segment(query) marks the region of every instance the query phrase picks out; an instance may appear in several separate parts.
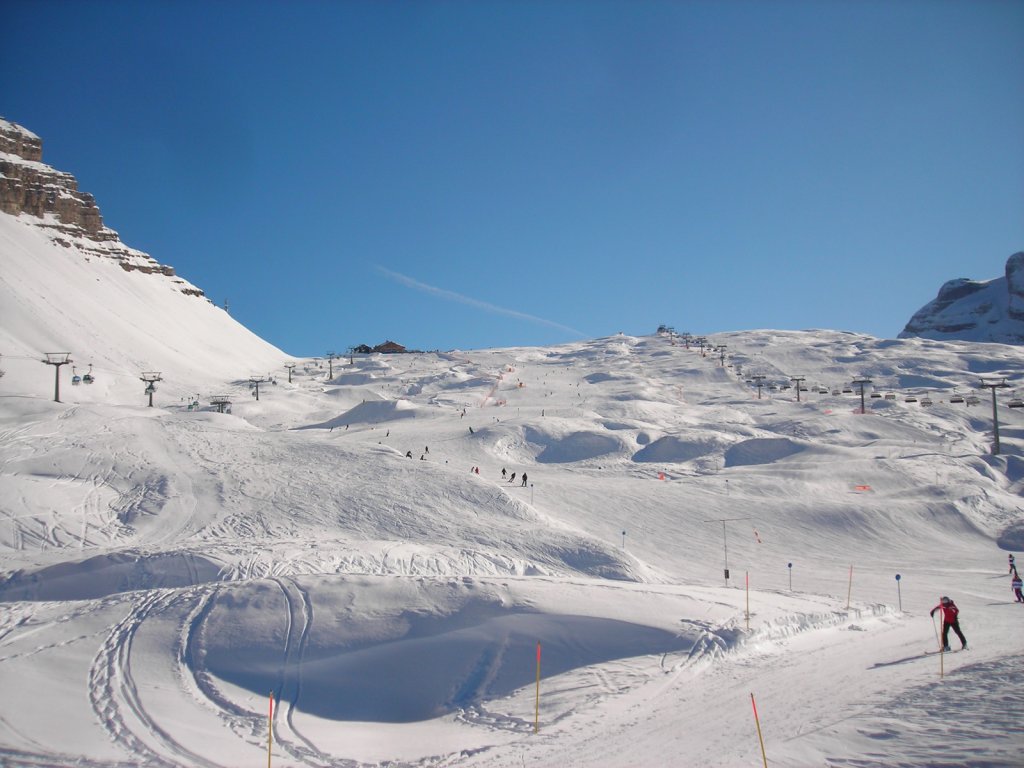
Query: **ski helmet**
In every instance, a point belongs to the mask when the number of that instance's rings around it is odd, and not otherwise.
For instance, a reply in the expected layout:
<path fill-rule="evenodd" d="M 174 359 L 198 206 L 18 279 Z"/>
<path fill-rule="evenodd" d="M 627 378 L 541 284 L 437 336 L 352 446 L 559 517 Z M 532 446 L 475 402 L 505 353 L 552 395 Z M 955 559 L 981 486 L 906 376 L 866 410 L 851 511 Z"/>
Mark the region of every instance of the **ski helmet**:
<path fill-rule="evenodd" d="M 944 605 L 947 605 L 951 603 L 950 597 L 946 596 L 942 596 L 940 599 L 940 603 Z"/>

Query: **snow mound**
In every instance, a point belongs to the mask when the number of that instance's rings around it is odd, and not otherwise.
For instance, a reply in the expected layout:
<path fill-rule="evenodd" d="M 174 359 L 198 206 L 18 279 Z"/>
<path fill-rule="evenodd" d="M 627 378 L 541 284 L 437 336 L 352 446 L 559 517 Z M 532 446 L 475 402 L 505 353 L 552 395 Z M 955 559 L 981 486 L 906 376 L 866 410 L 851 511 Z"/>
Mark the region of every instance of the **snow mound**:
<path fill-rule="evenodd" d="M 712 454 L 721 449 L 720 441 L 714 435 L 707 435 L 702 437 L 678 436 L 665 436 L 654 441 L 633 455 L 633 460 L 637 462 L 651 462 L 662 463 L 667 462 L 682 463 L 703 457 Z"/>
<path fill-rule="evenodd" d="M 182 551 L 158 554 L 148 556 L 137 553 L 125 552 L 96 556 L 79 562 L 61 563 L 32 572 L 18 571 L 0 586 L 0 601 L 58 601 L 94 599 L 139 589 L 177 588 L 218 581 L 221 567 L 206 558 Z"/>
<path fill-rule="evenodd" d="M 597 372 L 583 377 L 583 380 L 591 384 L 595 384 L 617 380 L 627 380 L 625 377 L 607 372 Z"/>
<path fill-rule="evenodd" d="M 365 372 L 354 372 L 350 373 L 344 373 L 333 378 L 330 383 L 343 386 L 361 386 L 374 383 L 376 377 L 373 373 Z"/>
<path fill-rule="evenodd" d="M 404 419 L 415 418 L 422 409 L 410 401 L 404 400 L 380 401 L 363 402 L 338 416 L 325 422 L 303 427 L 309 429 L 342 427 L 355 424 L 362 425 L 372 425 Z"/>
<path fill-rule="evenodd" d="M 535 457 L 538 463 L 568 463 L 582 461 L 618 452 L 622 447 L 620 441 L 615 437 L 591 431 L 578 431 L 559 437 L 535 428 L 528 428 L 524 430 L 525 439 L 530 443 L 542 446 L 542 451 Z"/>
<path fill-rule="evenodd" d="M 725 463 L 726 467 L 745 466 L 771 463 L 804 451 L 804 446 L 787 438 L 762 438 L 743 441 L 729 448 L 725 454 Z"/>

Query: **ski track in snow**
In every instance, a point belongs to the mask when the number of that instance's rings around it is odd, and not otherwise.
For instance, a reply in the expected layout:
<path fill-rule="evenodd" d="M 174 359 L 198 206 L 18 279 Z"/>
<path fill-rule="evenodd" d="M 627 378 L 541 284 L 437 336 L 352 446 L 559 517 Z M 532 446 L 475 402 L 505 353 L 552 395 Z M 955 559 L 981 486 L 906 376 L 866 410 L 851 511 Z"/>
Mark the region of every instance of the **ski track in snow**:
<path fill-rule="evenodd" d="M 324 766 L 330 764 L 330 759 L 298 731 L 295 725 L 296 706 L 301 696 L 303 659 L 313 619 L 313 609 L 308 594 L 292 580 L 273 578 L 286 599 L 288 617 L 287 632 L 282 670 L 282 678 L 276 693 L 277 707 L 284 706 L 284 714 L 276 711 L 274 719 L 274 736 L 277 744 L 293 758 L 306 765 Z"/>
<path fill-rule="evenodd" d="M 166 768 L 183 764 L 213 768 L 217 765 L 208 761 L 179 744 L 166 729 L 152 719 L 144 706 L 132 669 L 132 642 L 141 625 L 151 613 L 158 612 L 172 604 L 177 598 L 174 592 L 154 590 L 133 601 L 127 616 L 112 629 L 95 659 L 89 677 L 89 691 L 92 708 L 114 742 L 124 747 L 129 754 L 149 765 Z"/>

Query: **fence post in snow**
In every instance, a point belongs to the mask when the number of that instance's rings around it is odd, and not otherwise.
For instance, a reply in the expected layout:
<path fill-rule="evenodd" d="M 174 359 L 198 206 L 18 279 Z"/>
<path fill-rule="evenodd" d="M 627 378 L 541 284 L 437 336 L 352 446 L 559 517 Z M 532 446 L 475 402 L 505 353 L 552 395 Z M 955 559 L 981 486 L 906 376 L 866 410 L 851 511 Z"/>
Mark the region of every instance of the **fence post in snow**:
<path fill-rule="evenodd" d="M 536 647 L 536 687 L 535 710 L 535 727 L 534 732 L 539 733 L 539 709 L 540 687 L 541 663 L 541 644 L 539 640 Z"/>
<path fill-rule="evenodd" d="M 749 594 L 749 572 L 745 572 L 746 606 L 745 618 L 746 622 L 746 628 L 749 632 L 750 605 Z"/>
<path fill-rule="evenodd" d="M 850 610 L 852 591 L 852 580 L 853 566 L 851 563 L 849 570 L 849 578 L 848 595 L 847 610 Z"/>

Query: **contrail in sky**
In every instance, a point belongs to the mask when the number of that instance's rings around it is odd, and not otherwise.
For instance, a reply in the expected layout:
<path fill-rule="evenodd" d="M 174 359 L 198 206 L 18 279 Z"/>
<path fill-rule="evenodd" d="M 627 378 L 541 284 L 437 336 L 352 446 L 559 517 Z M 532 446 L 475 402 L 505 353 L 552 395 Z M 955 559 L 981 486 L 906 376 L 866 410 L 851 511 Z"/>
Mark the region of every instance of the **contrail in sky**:
<path fill-rule="evenodd" d="M 407 287 L 431 294 L 440 298 L 472 306 L 494 314 L 499 314 L 555 328 L 585 338 L 587 334 L 578 330 L 549 320 L 506 308 L 501 307 L 451 291 L 426 284 L 404 275 L 380 266 L 376 264 L 376 269 L 385 276 Z"/>

